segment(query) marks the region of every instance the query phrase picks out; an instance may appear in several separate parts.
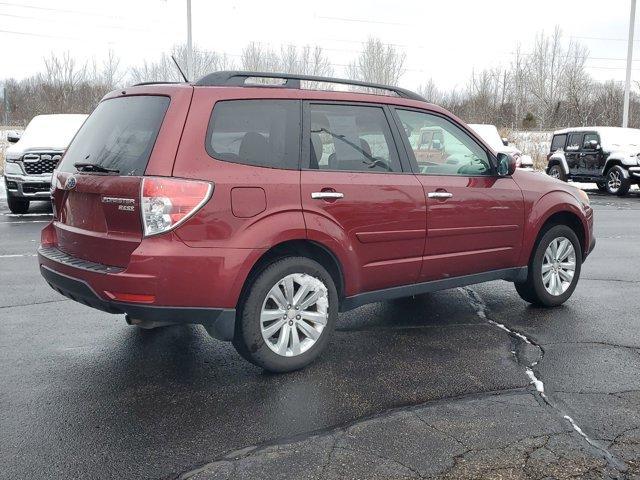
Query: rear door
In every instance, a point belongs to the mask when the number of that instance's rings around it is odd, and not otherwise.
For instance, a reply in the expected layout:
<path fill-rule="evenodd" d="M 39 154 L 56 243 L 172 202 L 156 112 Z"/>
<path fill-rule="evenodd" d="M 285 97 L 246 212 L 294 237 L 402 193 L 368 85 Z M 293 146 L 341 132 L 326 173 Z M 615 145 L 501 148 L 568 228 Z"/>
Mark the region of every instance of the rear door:
<path fill-rule="evenodd" d="M 443 130 L 445 162 L 440 165 L 413 166 L 419 169 L 417 176 L 424 189 L 424 194 L 427 198 L 427 233 L 420 281 L 435 280 L 518 266 L 517 263 L 521 248 L 524 222 L 524 204 L 521 190 L 512 178 L 497 176 L 491 162 L 491 157 L 485 148 L 460 126 L 441 115 L 422 111 L 396 108 L 396 114 L 407 135 L 417 129 L 439 127 Z M 406 136 L 409 154 L 414 154 Z"/>
<path fill-rule="evenodd" d="M 306 102 L 305 109 L 303 142 L 309 149 L 308 159 L 301 173 L 301 197 L 309 239 L 334 243 L 337 248 L 353 259 L 352 268 L 357 271 L 344 272 L 355 282 L 354 291 L 369 291 L 416 282 L 419 273 L 425 236 L 425 202 L 422 187 L 414 175 L 403 169 L 389 122 L 389 113 L 385 106 L 341 103 Z"/>
<path fill-rule="evenodd" d="M 140 213 L 140 185 L 144 174 L 170 175 L 193 89 L 189 87 L 150 87 L 143 91 L 134 89 L 126 94 L 112 96 L 102 101 L 83 125 L 70 145 L 55 175 L 53 186 L 54 219 L 53 223 L 57 237 L 57 248 L 75 257 L 107 265 L 124 267 L 128 264 L 130 256 L 142 239 L 142 229 Z"/>

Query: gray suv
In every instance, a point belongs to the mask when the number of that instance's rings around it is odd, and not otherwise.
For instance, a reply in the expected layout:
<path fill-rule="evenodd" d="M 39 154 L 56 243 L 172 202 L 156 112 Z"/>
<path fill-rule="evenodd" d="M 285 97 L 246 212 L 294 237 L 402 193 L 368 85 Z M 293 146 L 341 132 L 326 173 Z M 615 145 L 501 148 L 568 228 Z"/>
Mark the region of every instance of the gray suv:
<path fill-rule="evenodd" d="M 13 134 L 8 134 L 7 141 L 14 144 L 5 151 L 4 177 L 7 194 L 7 201 L 9 208 L 12 213 L 22 214 L 27 212 L 31 201 L 39 200 L 50 201 L 50 189 L 52 173 L 59 163 L 66 148 L 88 115 L 74 114 L 57 114 L 55 115 L 40 115 L 33 118 L 21 136 Z"/>
<path fill-rule="evenodd" d="M 627 194 L 632 184 L 640 184 L 640 129 L 611 127 L 581 127 L 566 129 L 554 132 L 548 157 L 547 173 L 551 176 L 566 181 L 596 183 L 599 189 L 615 195 L 623 196 Z"/>

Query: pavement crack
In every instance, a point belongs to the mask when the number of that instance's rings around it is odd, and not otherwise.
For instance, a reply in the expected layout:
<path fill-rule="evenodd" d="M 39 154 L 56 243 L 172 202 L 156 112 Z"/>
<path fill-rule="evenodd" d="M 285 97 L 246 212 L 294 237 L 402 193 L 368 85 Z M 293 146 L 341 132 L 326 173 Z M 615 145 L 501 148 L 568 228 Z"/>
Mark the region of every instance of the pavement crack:
<path fill-rule="evenodd" d="M 415 468 L 408 465 L 396 459 L 391 458 L 380 455 L 373 452 L 369 450 L 363 450 L 361 449 L 342 446 L 336 446 L 334 450 L 341 450 L 358 454 L 365 454 L 387 462 L 390 462 L 398 465 L 415 474 L 418 478 L 422 479 L 426 478 L 422 473 Z"/>
<path fill-rule="evenodd" d="M 635 284 L 640 283 L 640 281 L 636 280 L 630 280 L 615 278 L 584 278 L 584 277 L 579 280 L 584 281 L 596 281 L 611 282 L 624 283 Z"/>
<path fill-rule="evenodd" d="M 635 350 L 640 350 L 640 346 L 617 344 L 617 343 L 598 341 L 565 341 L 561 342 L 555 342 L 545 343 L 545 345 L 573 345 L 571 344 L 580 345 L 582 344 L 587 345 L 599 345 L 617 348 L 621 348 Z"/>
<path fill-rule="evenodd" d="M 475 309 L 478 316 L 486 321 L 490 324 L 504 331 L 517 341 L 523 342 L 529 345 L 536 346 L 539 350 L 539 358 L 530 364 L 523 363 L 517 353 L 514 353 L 518 364 L 525 366 L 525 372 L 530 380 L 530 384 L 534 386 L 541 399 L 551 408 L 555 410 L 591 448 L 606 460 L 608 464 L 617 470 L 623 472 L 627 470 L 626 464 L 618 459 L 602 445 L 589 437 L 577 423 L 555 402 L 545 393 L 544 384 L 534 370 L 534 367 L 540 363 L 544 356 L 544 349 L 538 344 L 522 333 L 514 330 L 490 318 L 487 314 L 487 306 L 478 293 L 470 287 L 460 287 L 459 289 L 468 299 L 471 306 Z"/>
<path fill-rule="evenodd" d="M 428 422 L 423 418 L 419 414 L 416 409 L 413 413 L 417 419 L 423 423 L 426 426 L 432 429 L 455 442 L 464 449 L 468 450 L 470 447 L 456 437 L 449 433 L 443 430 Z"/>
<path fill-rule="evenodd" d="M 64 298 L 66 299 L 51 300 L 47 301 L 35 302 L 27 303 L 23 304 L 7 305 L 0 306 L 0 309 L 12 308 L 28 306 L 37 305 L 49 304 L 54 303 L 68 302 L 71 300 Z"/>
<path fill-rule="evenodd" d="M 331 464 L 334 455 L 338 446 L 339 438 L 337 434 L 334 436 L 332 444 L 327 456 L 326 460 L 323 465 L 320 473 L 317 480 L 321 480 L 326 478 L 326 474 Z"/>

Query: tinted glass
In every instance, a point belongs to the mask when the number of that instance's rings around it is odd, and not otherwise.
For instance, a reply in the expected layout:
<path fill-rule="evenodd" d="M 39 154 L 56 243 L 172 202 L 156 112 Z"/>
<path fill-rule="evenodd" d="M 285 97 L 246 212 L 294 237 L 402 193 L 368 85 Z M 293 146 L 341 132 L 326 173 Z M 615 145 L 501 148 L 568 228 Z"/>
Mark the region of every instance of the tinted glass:
<path fill-rule="evenodd" d="M 67 151 L 60 169 L 66 172 L 76 172 L 75 163 L 92 163 L 106 168 L 118 170 L 121 175 L 143 175 L 161 125 L 170 102 L 169 97 L 159 96 L 132 96 L 111 99 L 101 102 L 80 129 Z"/>
<path fill-rule="evenodd" d="M 444 118 L 433 114 L 397 109 L 397 113 L 401 122 L 418 165 L 419 173 L 437 175 L 488 175 L 492 174 L 491 164 L 487 152 L 468 134 L 456 125 Z"/>
<path fill-rule="evenodd" d="M 378 107 L 343 105 L 323 105 L 311 104 L 310 109 L 311 122 L 310 129 L 310 169 L 376 172 L 400 172 L 401 168 L 389 126 L 383 110 Z"/>
<path fill-rule="evenodd" d="M 272 168 L 297 169 L 299 165 L 300 113 L 300 103 L 295 100 L 233 100 L 219 102 L 215 104 L 211 117 L 207 134 L 207 151 L 213 157 L 220 160 Z"/>
<path fill-rule="evenodd" d="M 553 137 L 550 149 L 551 152 L 555 152 L 557 150 L 561 148 L 564 149 L 565 144 L 566 140 L 566 135 L 562 134 L 563 135 L 556 135 Z"/>
<path fill-rule="evenodd" d="M 568 141 L 565 150 L 570 151 L 572 151 L 579 150 L 582 146 L 583 133 L 571 133 L 570 135 L 569 133 Z"/>
<path fill-rule="evenodd" d="M 599 138 L 597 134 L 595 133 L 586 133 L 584 137 L 583 144 L 583 148 L 588 149 L 592 149 L 590 142 L 594 141 L 599 144 Z"/>

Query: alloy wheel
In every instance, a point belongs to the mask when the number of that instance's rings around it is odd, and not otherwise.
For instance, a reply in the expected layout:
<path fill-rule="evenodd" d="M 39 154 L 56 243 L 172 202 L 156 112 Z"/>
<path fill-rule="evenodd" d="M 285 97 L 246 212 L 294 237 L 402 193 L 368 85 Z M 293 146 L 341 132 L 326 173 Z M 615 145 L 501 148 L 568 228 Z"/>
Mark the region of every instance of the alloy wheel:
<path fill-rule="evenodd" d="M 295 273 L 286 276 L 280 280 L 269 290 L 263 303 L 260 315 L 260 326 L 263 339 L 269 348 L 278 355 L 289 357 L 300 355 L 311 348 L 321 336 L 328 321 L 329 303 L 327 286 L 320 280 L 310 275 L 301 273 Z"/>
<path fill-rule="evenodd" d="M 622 185 L 622 181 L 621 177 L 620 172 L 614 169 L 608 173 L 607 183 L 609 191 L 614 193 L 618 191 Z"/>
<path fill-rule="evenodd" d="M 559 179 L 560 177 L 560 171 L 558 167 L 553 165 L 549 171 L 549 176 L 551 176 L 553 178 Z"/>
<path fill-rule="evenodd" d="M 559 296 L 565 293 L 570 286 L 574 277 L 576 266 L 576 255 L 574 247 L 570 240 L 565 237 L 559 237 L 552 240 L 545 252 L 543 259 L 541 271 L 543 285 L 548 293 L 554 296 Z"/>

